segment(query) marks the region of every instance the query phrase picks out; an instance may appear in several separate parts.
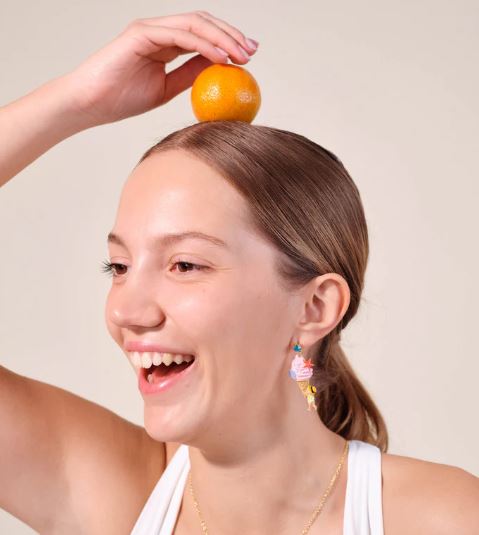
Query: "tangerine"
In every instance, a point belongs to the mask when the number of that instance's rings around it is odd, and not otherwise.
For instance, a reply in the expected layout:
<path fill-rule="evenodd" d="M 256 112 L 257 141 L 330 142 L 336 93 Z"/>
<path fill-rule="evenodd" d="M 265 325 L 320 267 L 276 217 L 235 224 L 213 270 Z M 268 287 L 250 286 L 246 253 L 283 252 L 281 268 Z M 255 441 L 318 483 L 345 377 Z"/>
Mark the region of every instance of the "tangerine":
<path fill-rule="evenodd" d="M 251 123 L 256 115 L 261 103 L 261 97 L 259 87 L 256 81 L 249 71 L 240 66 L 229 64 L 222 64 L 218 63 L 205 68 L 197 77 L 192 85 L 191 98 L 192 107 L 196 118 L 200 121 L 229 120 L 237 120 Z"/>

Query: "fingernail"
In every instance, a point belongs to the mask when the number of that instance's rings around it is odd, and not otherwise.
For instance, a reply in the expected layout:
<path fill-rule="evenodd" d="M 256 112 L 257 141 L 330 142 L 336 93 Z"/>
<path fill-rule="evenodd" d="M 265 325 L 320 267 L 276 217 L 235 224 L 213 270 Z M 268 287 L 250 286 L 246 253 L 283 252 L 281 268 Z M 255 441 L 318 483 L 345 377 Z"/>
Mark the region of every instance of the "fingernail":
<path fill-rule="evenodd" d="M 249 48 L 255 50 L 258 48 L 259 42 L 256 41 L 250 38 L 246 38 L 246 42 Z"/>
<path fill-rule="evenodd" d="M 249 55 L 246 51 L 247 50 L 243 49 L 239 44 L 238 47 L 239 48 L 241 53 L 244 57 L 245 59 L 250 60 L 250 56 Z"/>
<path fill-rule="evenodd" d="M 228 57 L 229 53 L 225 51 L 219 47 L 215 47 L 218 52 L 222 55 L 226 57 Z"/>

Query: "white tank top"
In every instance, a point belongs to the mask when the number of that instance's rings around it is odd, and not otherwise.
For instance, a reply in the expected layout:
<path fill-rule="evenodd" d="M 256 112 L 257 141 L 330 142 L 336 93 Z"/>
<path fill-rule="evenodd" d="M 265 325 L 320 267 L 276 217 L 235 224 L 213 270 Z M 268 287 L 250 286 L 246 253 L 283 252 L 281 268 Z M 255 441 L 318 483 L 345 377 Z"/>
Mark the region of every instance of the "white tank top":
<path fill-rule="evenodd" d="M 381 452 L 378 447 L 359 440 L 349 440 L 348 473 L 345 502 L 343 535 L 383 535 L 382 494 L 381 467 Z M 130 535 L 172 535 L 181 503 L 190 466 L 188 446 L 182 444 L 175 453 L 149 497 Z"/>

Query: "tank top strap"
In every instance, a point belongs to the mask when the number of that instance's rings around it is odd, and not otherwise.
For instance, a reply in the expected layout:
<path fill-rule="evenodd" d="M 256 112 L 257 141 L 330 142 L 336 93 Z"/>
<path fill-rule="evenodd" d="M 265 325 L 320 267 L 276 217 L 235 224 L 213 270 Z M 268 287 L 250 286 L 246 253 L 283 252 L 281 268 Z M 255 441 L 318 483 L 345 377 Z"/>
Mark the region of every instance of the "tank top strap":
<path fill-rule="evenodd" d="M 343 535 L 384 535 L 383 527 L 382 498 L 381 451 L 377 446 L 358 440 L 349 440 L 347 488 L 345 502 Z"/>
<path fill-rule="evenodd" d="M 173 456 L 149 497 L 130 535 L 171 535 L 176 522 L 182 499 L 184 489 L 186 485 L 186 481 L 190 466 L 189 454 L 187 445 L 181 444 Z"/>

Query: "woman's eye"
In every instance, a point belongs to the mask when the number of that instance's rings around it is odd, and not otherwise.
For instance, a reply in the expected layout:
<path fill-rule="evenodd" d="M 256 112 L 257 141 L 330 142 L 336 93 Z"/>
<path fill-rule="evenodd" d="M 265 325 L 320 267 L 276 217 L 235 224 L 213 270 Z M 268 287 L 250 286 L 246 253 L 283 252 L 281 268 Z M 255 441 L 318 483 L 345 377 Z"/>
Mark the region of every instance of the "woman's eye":
<path fill-rule="evenodd" d="M 103 263 L 102 272 L 106 273 L 109 275 L 114 277 L 119 276 L 124 274 L 124 272 L 118 272 L 118 270 L 122 271 L 122 268 L 126 269 L 128 267 L 124 265 L 117 263 L 112 263 L 108 261 L 103 261 Z"/>
<path fill-rule="evenodd" d="M 102 272 L 106 273 L 111 276 L 116 277 L 126 274 L 127 266 L 119 263 L 112 263 L 108 261 L 103 261 Z M 195 270 L 199 271 L 206 270 L 206 266 L 198 265 L 193 263 L 182 261 L 178 261 L 173 264 L 173 267 L 178 266 L 178 273 L 188 273 Z"/>
<path fill-rule="evenodd" d="M 182 269 L 179 270 L 180 273 L 183 273 L 190 272 L 189 267 L 193 267 L 195 270 L 195 268 L 199 271 L 206 269 L 206 267 L 192 263 L 183 261 L 178 261 L 173 264 L 173 266 L 181 266 Z"/>

